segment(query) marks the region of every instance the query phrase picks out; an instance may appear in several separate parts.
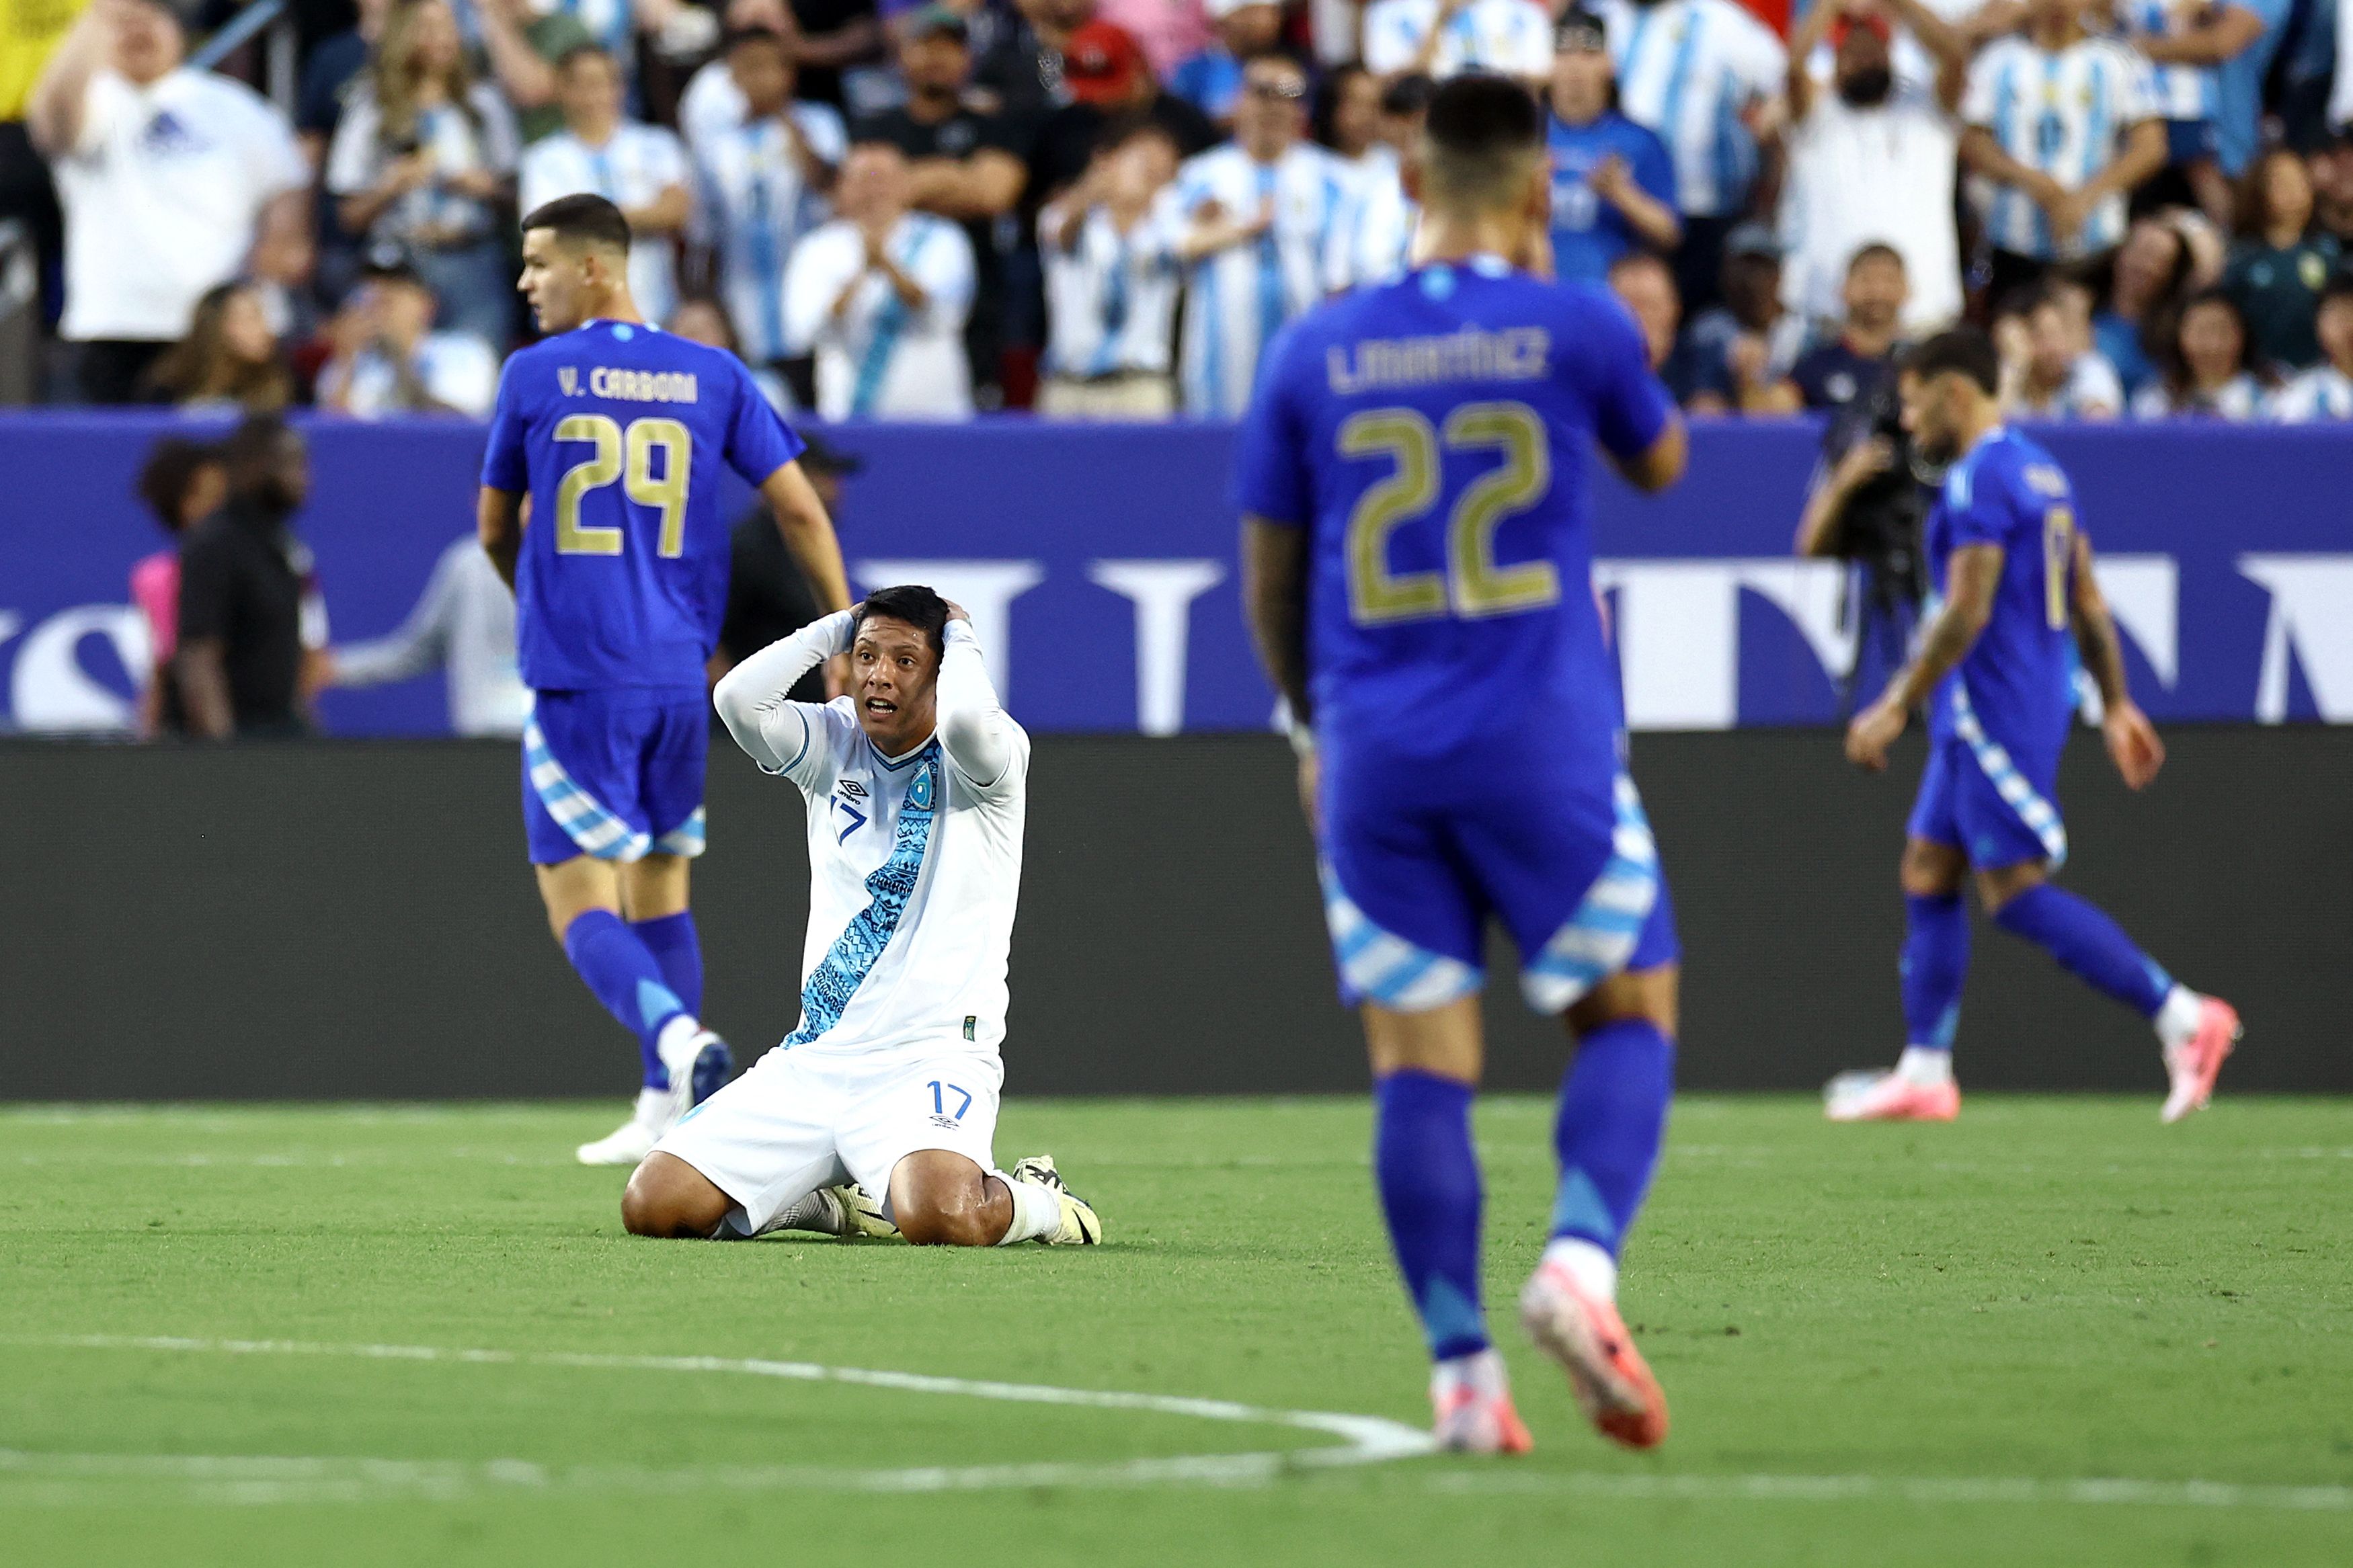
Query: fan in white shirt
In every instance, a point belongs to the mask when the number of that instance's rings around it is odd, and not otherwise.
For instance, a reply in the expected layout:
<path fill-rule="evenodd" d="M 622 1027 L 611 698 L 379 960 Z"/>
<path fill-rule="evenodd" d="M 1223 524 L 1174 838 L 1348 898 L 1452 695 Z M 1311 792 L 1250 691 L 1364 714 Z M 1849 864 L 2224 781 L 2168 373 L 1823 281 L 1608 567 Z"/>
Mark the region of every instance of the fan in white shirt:
<path fill-rule="evenodd" d="M 326 409 L 365 420 L 401 414 L 458 414 L 475 418 L 487 416 L 495 399 L 500 372 L 499 357 L 481 339 L 469 332 L 433 331 L 437 302 L 429 287 L 406 265 L 371 268 L 328 335 L 332 338 L 346 332 L 354 344 L 331 360 L 319 374 L 318 403 Z"/>
<path fill-rule="evenodd" d="M 831 216 L 826 194 L 848 149 L 840 115 L 828 106 L 794 101 L 796 74 L 786 34 L 754 27 L 733 34 L 723 59 L 706 67 L 696 82 L 723 81 L 729 99 L 716 112 L 683 103 L 681 114 L 695 160 L 700 194 L 696 237 L 712 252 L 716 285 L 734 326 L 743 357 L 754 366 L 770 366 L 791 354 L 785 328 L 785 281 L 787 264 L 801 238 Z"/>
<path fill-rule="evenodd" d="M 1365 14 L 1363 50 L 1366 68 L 1384 79 L 1414 73 L 1439 80 L 1471 69 L 1511 76 L 1534 84 L 1549 74 L 1553 55 L 1552 25 L 1546 8 L 1534 0 L 1374 0 Z"/>
<path fill-rule="evenodd" d="M 876 142 L 853 146 L 842 167 L 836 197 L 841 216 L 807 235 L 792 256 L 785 288 L 785 332 L 790 352 L 814 353 L 818 410 L 824 418 L 963 418 L 972 415 L 970 367 L 962 333 L 976 288 L 975 258 L 960 226 L 910 209 L 911 175 L 907 157 L 892 144 Z"/>
<path fill-rule="evenodd" d="M 557 87 L 566 128 L 531 145 L 523 153 L 519 171 L 519 208 L 524 215 L 561 196 L 586 193 L 602 196 L 618 205 L 630 226 L 629 282 L 632 296 L 649 321 L 665 321 L 676 305 L 675 242 L 691 217 L 691 175 L 684 146 L 672 132 L 622 118 L 622 71 L 614 58 L 590 45 L 566 53 L 557 64 Z"/>
<path fill-rule="evenodd" d="M 2325 286 L 2317 304 L 2315 331 L 2325 357 L 2321 363 L 2294 377 L 2274 399 L 2274 416 L 2284 423 L 2353 420 L 2353 277 L 2339 273 Z"/>
<path fill-rule="evenodd" d="M 1198 418 L 1237 416 L 1248 403 L 1260 354 L 1280 328 L 1324 299 L 1330 246 L 1345 210 L 1349 185 L 1341 165 L 1324 150 L 1303 141 L 1305 81 L 1299 67 L 1285 57 L 1268 55 L 1249 61 L 1236 106 L 1236 140 L 1187 160 L 1163 201 L 1186 273 L 1187 306 L 1179 356 L 1184 409 Z"/>
<path fill-rule="evenodd" d="M 1995 327 L 1996 342 L 2004 348 L 2004 410 L 2008 416 L 2023 420 L 2108 420 L 2120 416 L 2126 401 L 2121 381 L 2109 361 L 2084 342 L 2055 287 L 2045 284 L 2022 301 L 2005 304 Z"/>
<path fill-rule="evenodd" d="M 1992 193 L 1984 211 L 1987 237 L 1997 251 L 2041 262 L 2096 255 L 2120 243 L 2126 228 L 2126 194 L 2166 163 L 2168 140 L 2154 100 L 2147 62 L 2119 41 L 2086 34 L 2076 0 L 2027 0 L 2025 32 L 1994 40 L 1974 58 L 1962 110 L 1964 166 L 1988 182 Z"/>
<path fill-rule="evenodd" d="M 1873 243 L 1889 245 L 1900 257 L 1910 289 L 1903 319 L 1907 336 L 1923 337 L 1957 319 L 1964 304 L 1953 204 L 1959 126 L 1956 112 L 1967 81 L 1968 43 L 1923 0 L 1892 0 L 1892 9 L 1918 50 L 1938 63 L 1932 82 L 1922 83 L 1901 68 L 1890 20 L 1874 12 L 1855 19 L 1827 0 L 1810 10 L 1792 41 L 1787 91 L 1791 123 L 1786 140 L 1788 170 L 1781 198 L 1780 228 L 1791 249 L 1783 278 L 1784 302 L 1816 321 L 1836 320 L 1848 266 L 1858 252 Z M 1819 84 L 1809 67 L 1821 43 L 1831 55 L 1830 81 Z"/>
<path fill-rule="evenodd" d="M 308 175 L 289 125 L 269 103 L 240 84 L 182 66 L 185 42 L 176 13 L 157 0 L 93 0 L 51 57 L 27 101 L 26 121 L 33 142 L 51 161 L 66 220 L 64 338 L 76 341 L 111 340 L 160 346 L 185 333 L 198 298 L 237 272 L 272 202 L 301 204 Z"/>
<path fill-rule="evenodd" d="M 2132 399 L 2131 410 L 2136 418 L 2194 417 L 2242 423 L 2263 421 L 2272 416 L 2272 390 L 2255 371 L 2243 315 L 2231 297 L 2216 288 L 2194 296 L 2182 307 L 2158 374 Z"/>
<path fill-rule="evenodd" d="M 750 1237 L 774 1228 L 858 1229 L 833 1190 L 849 1181 L 884 1201 L 907 1240 L 952 1245 L 1093 1244 L 1101 1224 L 1041 1157 L 997 1173 L 991 1150 L 1002 1075 L 1009 947 L 1020 879 L 1029 738 L 999 705 L 968 617 L 924 586 L 881 590 L 749 658 L 720 681 L 714 701 L 737 742 L 765 772 L 788 777 L 804 794 L 811 878 L 798 1028 L 670 1131 L 631 1178 L 622 1213 L 632 1233 L 661 1237 Z M 822 660 L 849 656 L 850 692 L 821 707 L 790 701 L 788 690 Z"/>
<path fill-rule="evenodd" d="M 1040 211 L 1038 228 L 1045 277 L 1050 333 L 1039 411 L 1050 418 L 1166 418 L 1175 412 L 1174 383 L 1170 374 L 1178 277 L 1169 235 L 1155 199 L 1174 177 L 1177 150 L 1164 130 L 1146 121 L 1096 153 L 1080 182 Z"/>
<path fill-rule="evenodd" d="M 1602 16 L 1616 64 L 1620 111 L 1662 137 L 1674 161 L 1678 205 L 1686 217 L 1727 218 L 1739 214 L 1758 167 L 1758 153 L 1752 124 L 1759 110 L 1780 93 L 1786 68 L 1786 50 L 1770 29 L 1731 0 L 1595 0 L 1590 8 Z"/>

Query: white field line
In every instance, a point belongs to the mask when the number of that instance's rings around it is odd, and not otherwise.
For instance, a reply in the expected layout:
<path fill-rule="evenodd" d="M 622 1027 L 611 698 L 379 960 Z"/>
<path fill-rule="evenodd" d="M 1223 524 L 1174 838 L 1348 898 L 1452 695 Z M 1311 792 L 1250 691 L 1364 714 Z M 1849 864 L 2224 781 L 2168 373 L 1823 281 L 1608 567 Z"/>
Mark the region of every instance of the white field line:
<path fill-rule="evenodd" d="M 96 1489 L 133 1481 L 184 1484 L 196 1500 L 245 1504 L 371 1500 L 398 1496 L 448 1501 L 491 1492 L 853 1491 L 913 1493 L 1062 1488 L 1102 1489 L 1166 1484 L 1264 1486 L 1291 1474 L 1374 1465 L 1430 1453 L 1426 1433 L 1381 1417 L 1270 1409 L 1221 1400 L 1048 1386 L 754 1359 L 522 1352 L 294 1342 L 88 1335 L 58 1337 L 0 1336 L 0 1344 L 49 1348 L 314 1356 L 448 1363 L 744 1374 L 1042 1405 L 1137 1411 L 1324 1432 L 1345 1441 L 1306 1449 L 1078 1462 L 884 1468 L 712 1465 L 670 1468 L 620 1465 L 550 1466 L 519 1459 L 445 1461 L 333 1457 L 65 1454 L 0 1449 L 0 1503 L 69 1503 L 91 1501 Z M 1840 1503 L 1879 1500 L 1930 1505 L 2115 1505 L 2353 1513 L 2353 1487 L 2098 1478 L 2075 1479 L 1549 1472 L 1496 1468 L 1432 1472 L 1421 1478 L 1425 1490 L 1446 1495 L 1578 1497 L 1636 1501 Z"/>
<path fill-rule="evenodd" d="M 1268 1409 L 1228 1401 L 988 1381 L 759 1359 L 615 1354 L 171 1337 L 90 1335 L 41 1338 L 0 1335 L 0 1344 L 50 1348 L 309 1356 L 447 1363 L 749 1375 L 1039 1405 L 1137 1411 L 1243 1425 L 1274 1426 L 1327 1434 L 1342 1442 L 1301 1449 L 1081 1462 L 865 1469 L 819 1467 L 698 1467 L 688 1470 L 596 1465 L 552 1467 L 511 1459 L 474 1462 L 289 1457 L 45 1455 L 0 1448 L 0 1498 L 69 1500 L 92 1484 L 126 1479 L 175 1479 L 218 1501 L 330 1500 L 389 1492 L 444 1499 L 497 1488 L 607 1490 L 837 1489 L 892 1492 L 1117 1487 L 1171 1483 L 1261 1484 L 1289 1471 L 1377 1464 L 1431 1452 L 1429 1434 L 1386 1418 L 1334 1413 Z"/>
<path fill-rule="evenodd" d="M 1459 1495 L 1570 1495 L 1638 1500 L 1837 1502 L 1893 1500 L 1908 1503 L 2131 1505 L 2335 1512 L 2353 1511 L 2353 1487 L 2332 1485 L 2291 1486 L 2113 1478 L 2070 1479 L 1764 1475 L 1685 1475 L 1493 1471 L 1435 1473 L 1426 1478 L 1430 1490 Z"/>

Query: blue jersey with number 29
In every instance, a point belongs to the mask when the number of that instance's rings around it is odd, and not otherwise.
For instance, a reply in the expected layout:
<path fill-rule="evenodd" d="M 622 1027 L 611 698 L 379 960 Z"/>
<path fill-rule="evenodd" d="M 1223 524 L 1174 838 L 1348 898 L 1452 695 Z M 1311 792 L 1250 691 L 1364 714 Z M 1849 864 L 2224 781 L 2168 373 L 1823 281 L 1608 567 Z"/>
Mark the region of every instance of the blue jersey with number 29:
<path fill-rule="evenodd" d="M 770 406 L 738 358 L 644 325 L 599 321 L 519 351 L 505 363 L 481 476 L 485 487 L 532 497 L 516 578 L 521 677 L 533 690 L 665 688 L 701 689 L 724 609 L 731 531 L 720 510 L 719 467 L 723 461 L 755 486 L 798 456 L 804 445 Z"/>
<path fill-rule="evenodd" d="M 1952 465 L 1925 531 L 1932 578 L 1940 595 L 1948 590 L 1951 554 L 1965 545 L 1994 545 L 2003 549 L 2003 564 L 1990 618 L 1963 659 L 1940 685 L 1929 706 L 1931 735 L 1942 739 L 1962 731 L 1964 713 L 1972 714 L 1986 734 L 2034 767 L 2054 766 L 2073 712 L 2072 587 L 2076 518 L 2071 485 L 2049 452 L 2021 435 L 1997 426 Z"/>
<path fill-rule="evenodd" d="M 1634 321 L 1615 298 L 1595 285 L 1548 284 L 1485 258 L 1430 267 L 1325 305 L 1295 321 L 1274 344 L 1239 437 L 1234 497 L 1240 512 L 1310 531 L 1309 657 L 1317 729 L 1324 742 L 1406 761 L 1542 754 L 1611 777 L 1621 716 L 1618 682 L 1592 590 L 1588 493 L 1590 443 L 1630 458 L 1655 442 L 1672 412 Z"/>

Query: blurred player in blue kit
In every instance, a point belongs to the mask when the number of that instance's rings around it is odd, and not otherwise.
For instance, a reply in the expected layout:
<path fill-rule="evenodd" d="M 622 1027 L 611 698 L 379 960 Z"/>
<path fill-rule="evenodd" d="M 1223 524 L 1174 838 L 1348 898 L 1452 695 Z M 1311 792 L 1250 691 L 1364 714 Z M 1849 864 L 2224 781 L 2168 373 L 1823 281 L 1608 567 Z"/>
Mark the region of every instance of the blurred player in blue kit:
<path fill-rule="evenodd" d="M 1951 464 L 1926 526 L 1926 549 L 1937 598 L 1914 657 L 1877 701 L 1852 720 L 1845 750 L 1856 764 L 1880 771 L 1915 707 L 1926 706 L 1930 749 L 1899 872 L 1908 908 L 1901 978 L 1907 1045 L 1893 1072 L 1844 1075 L 1831 1084 L 1826 1106 L 1832 1120 L 1952 1120 L 1960 1105 L 1950 1061 L 1970 947 L 1962 889 L 1973 871 L 1981 904 L 1996 925 L 2042 948 L 2080 979 L 2152 1020 L 2170 1083 L 2160 1118 L 2168 1124 L 2204 1106 L 2241 1028 L 2231 1005 L 2179 985 L 2096 906 L 2050 884 L 2069 847 L 2054 790 L 2058 765 L 2076 704 L 2071 645 L 2101 692 L 2103 740 L 2126 784 L 2137 791 L 2155 778 L 2164 755 L 2154 728 L 2131 699 L 2117 632 L 2092 570 L 2093 555 L 2067 478 L 2046 450 L 2000 424 L 1997 353 L 1984 334 L 1964 327 L 1931 338 L 1908 355 L 1898 375 L 1905 423 L 1928 461 Z"/>
<path fill-rule="evenodd" d="M 1586 492 L 1593 443 L 1641 489 L 1663 489 L 1683 473 L 1685 435 L 1627 310 L 1597 285 L 1546 283 L 1516 268 L 1541 249 L 1549 215 L 1543 118 L 1527 92 L 1503 79 L 1471 74 L 1440 87 L 1404 177 L 1423 215 L 1415 270 L 1312 311 L 1277 340 L 1240 434 L 1236 475 L 1248 612 L 1261 659 L 1293 710 L 1343 996 L 1360 1009 L 1376 1083 L 1376 1182 L 1404 1281 L 1430 1342 L 1437 1440 L 1451 1450 L 1513 1453 L 1529 1447 L 1481 1307 L 1481 1181 L 1469 1118 L 1483 1060 L 1479 996 L 1485 922 L 1497 918 L 1520 947 L 1525 1000 L 1565 1019 L 1577 1045 L 1555 1128 L 1561 1174 L 1549 1245 L 1521 1300 L 1523 1321 L 1539 1346 L 1563 1364 L 1584 1412 L 1613 1440 L 1646 1448 L 1665 1436 L 1666 1403 L 1615 1309 L 1618 1253 L 1651 1180 L 1671 1095 L 1679 952 L 1654 842 L 1624 761 L 1620 688 L 1593 590 Z"/>
<path fill-rule="evenodd" d="M 757 487 L 826 611 L 849 606 L 839 548 L 820 500 L 795 460 L 803 448 L 734 355 L 673 337 L 644 322 L 627 287 L 629 228 L 618 209 L 602 197 L 575 195 L 549 203 L 524 217 L 521 281 L 544 338 L 508 360 L 492 417 L 477 517 L 483 546 L 517 595 L 521 677 L 535 696 L 524 732 L 522 801 L 528 845 L 552 930 L 590 992 L 638 1039 L 644 1083 L 630 1119 L 610 1136 L 578 1149 L 584 1163 L 636 1165 L 686 1110 L 718 1089 L 732 1064 L 725 1044 L 701 1025 L 702 963 L 689 898 L 689 863 L 704 849 L 703 782 L 710 724 L 704 672 L 725 607 L 731 531 L 719 508 L 721 462 Z"/>

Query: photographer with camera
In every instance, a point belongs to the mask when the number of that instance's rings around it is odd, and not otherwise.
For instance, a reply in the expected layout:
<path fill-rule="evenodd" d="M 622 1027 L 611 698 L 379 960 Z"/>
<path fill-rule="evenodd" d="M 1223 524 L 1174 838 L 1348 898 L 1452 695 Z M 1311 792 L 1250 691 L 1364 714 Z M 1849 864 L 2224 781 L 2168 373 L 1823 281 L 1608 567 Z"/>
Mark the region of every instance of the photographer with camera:
<path fill-rule="evenodd" d="M 1851 710 L 1855 689 L 1872 690 L 1903 662 L 1926 593 L 1921 542 L 1925 517 L 1944 473 L 1920 457 L 1903 424 L 1890 340 L 1876 359 L 1856 356 L 1839 374 L 1858 383 L 1831 421 L 1824 440 L 1824 462 L 1799 523 L 1794 550 L 1800 557 L 1841 559 L 1851 565 L 1843 621 L 1856 630 L 1854 662 L 1839 680 L 1842 710 Z M 1856 257 L 1858 267 L 1873 258 L 1872 247 Z"/>

